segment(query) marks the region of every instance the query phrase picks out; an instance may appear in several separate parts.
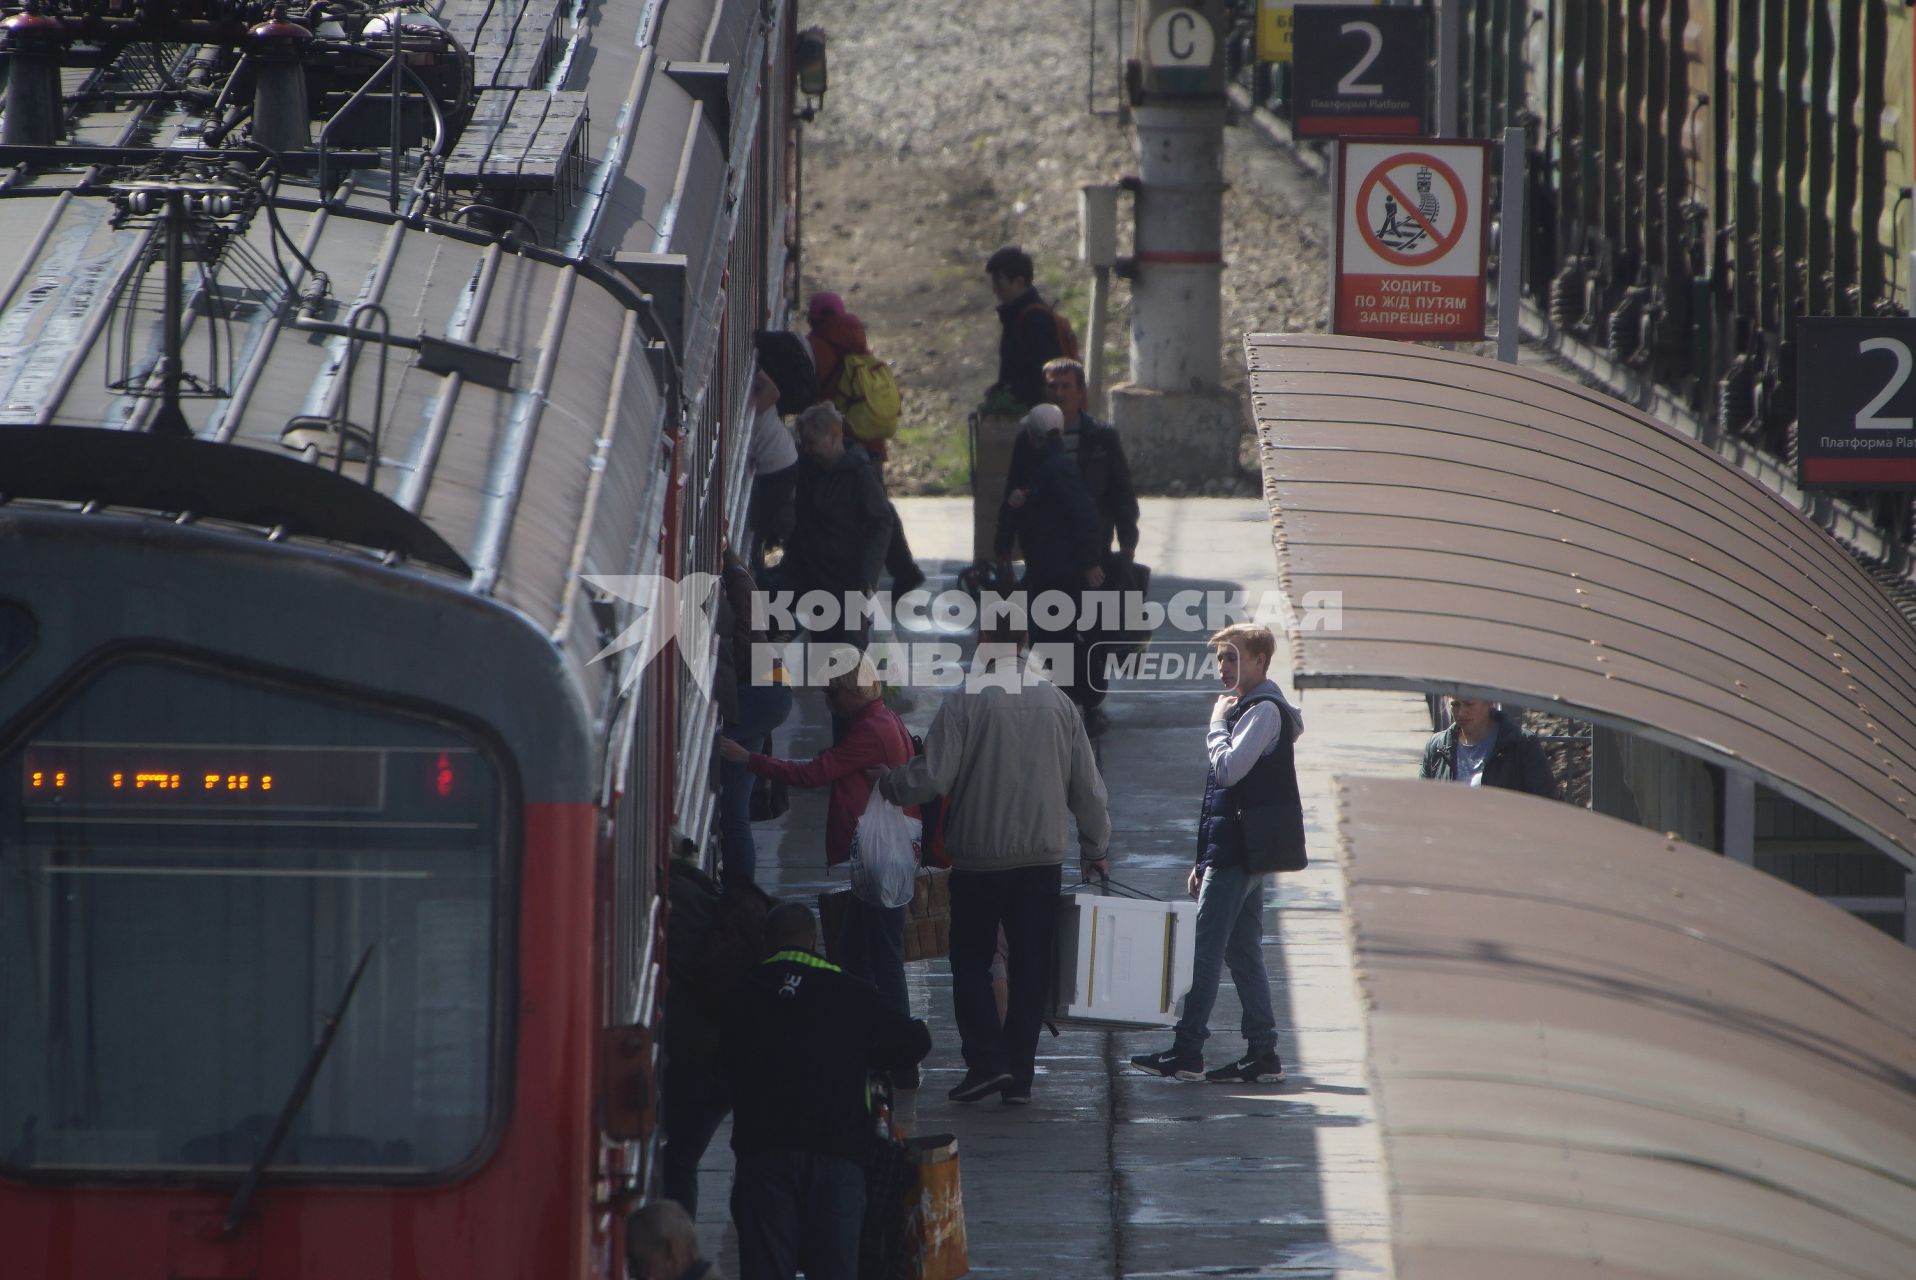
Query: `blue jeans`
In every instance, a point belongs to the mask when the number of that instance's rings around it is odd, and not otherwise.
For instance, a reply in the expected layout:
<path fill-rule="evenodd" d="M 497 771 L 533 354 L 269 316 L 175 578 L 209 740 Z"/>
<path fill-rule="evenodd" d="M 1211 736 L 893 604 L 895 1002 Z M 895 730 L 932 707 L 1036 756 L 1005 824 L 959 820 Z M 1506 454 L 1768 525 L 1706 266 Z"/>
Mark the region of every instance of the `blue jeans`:
<path fill-rule="evenodd" d="M 1198 1052 L 1209 1033 L 1208 1024 L 1220 982 L 1222 966 L 1228 965 L 1242 1008 L 1242 1030 L 1253 1057 L 1276 1052 L 1277 1036 L 1269 983 L 1262 950 L 1263 875 L 1251 875 L 1241 867 L 1206 867 L 1199 894 L 1192 987 L 1185 1000 L 1185 1011 L 1175 1030 L 1175 1050 Z"/>
<path fill-rule="evenodd" d="M 801 1264 L 808 1280 L 856 1280 L 866 1195 L 865 1170 L 847 1159 L 813 1153 L 781 1150 L 738 1154 L 731 1200 L 732 1217 L 737 1231 L 741 1280 L 793 1280 Z"/>
<path fill-rule="evenodd" d="M 720 760 L 719 834 L 723 858 L 722 875 L 725 880 L 755 881 L 756 849 L 751 827 L 750 814 L 754 777 L 744 764 Z M 770 733 L 787 719 L 793 707 L 793 692 L 786 684 L 745 684 L 737 689 L 739 721 L 722 726 L 723 735 L 756 751 L 763 751 Z"/>

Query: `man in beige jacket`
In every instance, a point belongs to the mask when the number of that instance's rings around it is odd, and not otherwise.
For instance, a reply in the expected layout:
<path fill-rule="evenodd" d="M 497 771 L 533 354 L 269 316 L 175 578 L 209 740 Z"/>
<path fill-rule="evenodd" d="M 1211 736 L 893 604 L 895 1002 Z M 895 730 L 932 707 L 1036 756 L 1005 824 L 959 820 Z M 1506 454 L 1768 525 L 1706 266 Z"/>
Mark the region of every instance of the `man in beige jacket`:
<path fill-rule="evenodd" d="M 1057 900 L 1074 817 L 1083 874 L 1105 875 L 1110 831 L 1105 790 L 1081 718 L 1064 692 L 1026 667 L 1023 625 L 984 626 L 965 688 L 946 697 L 929 729 L 924 753 L 881 778 L 880 789 L 894 804 L 913 804 L 941 795 L 949 797 L 944 840 L 950 859 L 950 957 L 954 1006 L 967 1073 L 948 1096 L 969 1103 L 999 1092 L 1004 1103 L 1029 1104 L 1057 919 Z M 1001 1027 L 989 972 L 1001 925 L 1008 944 L 1008 1002 Z"/>

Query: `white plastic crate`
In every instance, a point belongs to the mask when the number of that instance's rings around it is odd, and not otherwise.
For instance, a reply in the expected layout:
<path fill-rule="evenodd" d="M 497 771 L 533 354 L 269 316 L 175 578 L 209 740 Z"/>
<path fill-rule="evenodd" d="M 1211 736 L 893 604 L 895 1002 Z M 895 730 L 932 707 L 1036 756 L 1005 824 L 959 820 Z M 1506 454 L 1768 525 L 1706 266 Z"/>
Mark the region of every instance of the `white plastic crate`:
<path fill-rule="evenodd" d="M 1051 1015 L 1055 1021 L 1108 1026 L 1159 1027 L 1173 1025 L 1181 1015 L 1183 1000 L 1192 982 L 1197 907 L 1195 901 L 1158 901 L 1096 895 L 1086 892 L 1063 894 L 1060 899 L 1056 973 Z"/>

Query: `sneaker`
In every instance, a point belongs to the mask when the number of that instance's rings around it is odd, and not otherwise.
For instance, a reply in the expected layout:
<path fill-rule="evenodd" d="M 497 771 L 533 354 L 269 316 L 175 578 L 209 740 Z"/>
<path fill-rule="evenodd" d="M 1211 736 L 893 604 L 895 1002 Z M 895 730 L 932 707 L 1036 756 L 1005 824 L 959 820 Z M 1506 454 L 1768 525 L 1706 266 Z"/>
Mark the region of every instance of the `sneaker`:
<path fill-rule="evenodd" d="M 1023 1106 L 1030 1106 L 1032 1099 L 1032 1086 L 1028 1084 L 1011 1083 L 1005 1086 L 1000 1093 L 1001 1103 L 1006 1105 Z"/>
<path fill-rule="evenodd" d="M 1194 1051 L 1180 1051 L 1174 1048 L 1159 1053 L 1133 1056 L 1130 1061 L 1133 1066 L 1149 1074 L 1189 1081 L 1197 1081 L 1204 1075 L 1201 1055 Z"/>
<path fill-rule="evenodd" d="M 1260 1055 L 1247 1055 L 1238 1061 L 1206 1072 L 1204 1076 L 1205 1080 L 1212 1083 L 1278 1083 L 1286 1078 L 1278 1055 L 1273 1052 Z"/>
<path fill-rule="evenodd" d="M 993 1093 L 1002 1091 L 1012 1084 L 1011 1074 L 1004 1072 L 994 1073 L 968 1072 L 962 1081 L 948 1092 L 948 1098 L 954 1102 L 969 1103 L 978 1101 Z"/>

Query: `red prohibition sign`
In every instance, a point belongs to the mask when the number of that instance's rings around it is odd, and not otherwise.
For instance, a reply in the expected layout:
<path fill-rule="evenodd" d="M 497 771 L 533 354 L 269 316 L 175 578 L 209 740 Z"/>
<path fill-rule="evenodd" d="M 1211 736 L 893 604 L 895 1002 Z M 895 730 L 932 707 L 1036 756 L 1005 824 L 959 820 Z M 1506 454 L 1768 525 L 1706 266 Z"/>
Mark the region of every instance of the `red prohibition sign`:
<path fill-rule="evenodd" d="M 1366 243 L 1384 260 L 1406 268 L 1435 262 L 1456 245 L 1469 220 L 1468 202 L 1461 180 L 1447 164 L 1431 154 L 1414 152 L 1395 155 L 1376 165 L 1359 186 L 1355 206 L 1359 229 Z M 1429 168 L 1448 188 L 1454 201 L 1455 214 L 1447 234 L 1442 234 L 1419 210 L 1416 201 L 1408 197 L 1388 175 L 1392 171 L 1410 165 L 1419 165 Z M 1384 243 L 1366 215 L 1371 195 L 1380 183 L 1395 200 L 1399 212 L 1422 229 L 1432 242 L 1430 249 L 1404 253 Z"/>

